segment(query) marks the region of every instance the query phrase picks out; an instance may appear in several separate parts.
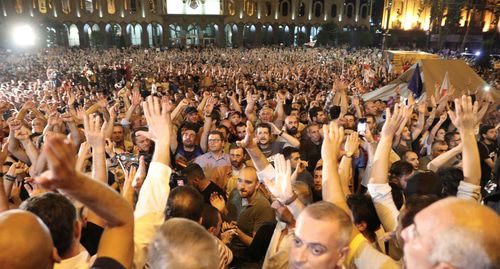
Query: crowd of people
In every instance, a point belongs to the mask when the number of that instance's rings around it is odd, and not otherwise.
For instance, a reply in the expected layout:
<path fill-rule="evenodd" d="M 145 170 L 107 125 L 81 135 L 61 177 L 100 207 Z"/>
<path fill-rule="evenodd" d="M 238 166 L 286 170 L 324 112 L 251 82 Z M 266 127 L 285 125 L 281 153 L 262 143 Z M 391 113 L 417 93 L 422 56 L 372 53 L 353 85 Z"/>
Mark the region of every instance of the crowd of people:
<path fill-rule="evenodd" d="M 428 89 L 424 97 L 394 95 L 390 100 L 363 101 L 362 95 L 388 83 L 400 74 L 391 71 L 379 49 L 339 49 L 263 48 L 248 50 L 209 48 L 186 50 L 155 50 L 121 49 L 98 50 L 52 49 L 32 55 L 1 51 L 0 74 L 1 149 L 0 208 L 0 262 L 2 268 L 175 268 L 198 269 L 227 268 L 381 268 L 500 268 L 500 208 L 498 186 L 500 171 L 500 104 L 490 95 L 470 89 L 453 89 L 443 95 Z M 497 92 L 499 80 L 494 71 L 482 71 L 485 78 Z"/>

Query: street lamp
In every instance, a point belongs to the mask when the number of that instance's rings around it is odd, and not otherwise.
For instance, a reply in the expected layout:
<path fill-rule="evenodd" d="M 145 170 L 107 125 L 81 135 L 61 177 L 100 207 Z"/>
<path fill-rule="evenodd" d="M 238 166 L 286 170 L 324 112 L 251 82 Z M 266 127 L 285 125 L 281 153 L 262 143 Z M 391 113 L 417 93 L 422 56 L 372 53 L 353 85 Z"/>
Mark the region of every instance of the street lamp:
<path fill-rule="evenodd" d="M 383 34 L 382 45 L 382 53 L 384 53 L 384 51 L 386 48 L 387 36 L 390 36 L 389 31 L 389 25 L 391 12 L 392 0 L 387 0 L 389 1 L 386 8 L 387 10 L 386 22 L 385 30 Z"/>

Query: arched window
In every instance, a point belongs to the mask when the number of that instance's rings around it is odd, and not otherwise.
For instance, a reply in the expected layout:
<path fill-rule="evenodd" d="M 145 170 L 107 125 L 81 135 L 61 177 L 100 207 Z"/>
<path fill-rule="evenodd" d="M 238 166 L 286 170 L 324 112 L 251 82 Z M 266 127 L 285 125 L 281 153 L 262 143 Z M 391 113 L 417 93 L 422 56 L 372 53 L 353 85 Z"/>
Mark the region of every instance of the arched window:
<path fill-rule="evenodd" d="M 316 2 L 314 5 L 314 14 L 316 18 L 317 16 L 317 18 L 321 17 L 322 13 L 323 13 L 322 10 L 322 6 L 321 2 Z"/>
<path fill-rule="evenodd" d="M 271 8 L 272 10 L 271 1 L 270 3 L 269 1 L 265 3 L 265 14 L 266 16 L 270 16 L 271 14 Z"/>
<path fill-rule="evenodd" d="M 141 25 L 138 24 L 134 26 L 134 25 L 129 24 L 126 29 L 128 34 L 130 35 L 130 38 L 132 46 L 139 46 L 142 44 L 141 37 L 142 33 L 142 29 Z"/>
<path fill-rule="evenodd" d="M 337 13 L 337 8 L 336 4 L 333 4 L 331 8 L 331 17 L 334 18 L 336 17 Z"/>
<path fill-rule="evenodd" d="M 361 17 L 364 19 L 366 19 L 368 14 L 368 9 L 367 5 L 362 5 L 361 10 Z"/>
<path fill-rule="evenodd" d="M 71 47 L 76 46 L 80 46 L 79 33 L 79 31 L 76 25 L 75 24 L 71 24 L 69 28 L 68 35 L 68 45 Z"/>
<path fill-rule="evenodd" d="M 298 17 L 303 17 L 305 14 L 305 4 L 302 2 L 301 1 L 299 8 Z"/>
<path fill-rule="evenodd" d="M 281 15 L 284 17 L 288 16 L 289 10 L 289 2 L 287 1 L 283 1 L 281 4 Z"/>
<path fill-rule="evenodd" d="M 354 9 L 353 4 L 348 4 L 346 7 L 346 14 L 347 18 L 352 18 L 354 11 Z"/>

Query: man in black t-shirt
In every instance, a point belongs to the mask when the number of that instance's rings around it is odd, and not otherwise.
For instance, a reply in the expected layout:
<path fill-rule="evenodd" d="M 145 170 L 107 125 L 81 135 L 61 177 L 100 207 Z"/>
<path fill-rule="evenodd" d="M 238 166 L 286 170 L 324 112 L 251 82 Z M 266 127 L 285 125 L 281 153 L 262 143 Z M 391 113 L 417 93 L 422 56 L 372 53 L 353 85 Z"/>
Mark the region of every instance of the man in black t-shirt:
<path fill-rule="evenodd" d="M 484 187 L 488 181 L 488 180 L 492 179 L 492 170 L 495 166 L 495 161 L 497 157 L 499 150 L 498 145 L 496 142 L 497 136 L 497 132 L 494 126 L 484 125 L 480 127 L 479 133 L 480 135 L 480 140 L 478 143 L 478 148 L 480 156 L 481 170 L 481 186 Z"/>
<path fill-rule="evenodd" d="M 182 172 L 187 178 L 189 186 L 190 185 L 197 189 L 202 195 L 205 203 L 210 204 L 210 198 L 212 193 L 216 193 L 221 196 L 227 201 L 227 197 L 226 197 L 225 193 L 218 185 L 206 178 L 202 168 L 196 163 L 192 163 L 187 166 Z"/>

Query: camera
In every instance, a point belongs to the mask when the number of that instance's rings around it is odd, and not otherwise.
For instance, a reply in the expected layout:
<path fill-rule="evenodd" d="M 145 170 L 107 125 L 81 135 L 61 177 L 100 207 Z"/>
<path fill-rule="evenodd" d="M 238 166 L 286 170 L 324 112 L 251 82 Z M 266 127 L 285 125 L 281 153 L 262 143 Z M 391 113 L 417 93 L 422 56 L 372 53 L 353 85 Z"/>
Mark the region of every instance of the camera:
<path fill-rule="evenodd" d="M 131 153 L 119 153 L 121 154 L 116 154 L 114 158 L 111 161 L 111 166 L 117 166 L 119 163 L 125 169 L 128 171 L 132 165 L 138 167 L 139 165 L 139 157 Z"/>

